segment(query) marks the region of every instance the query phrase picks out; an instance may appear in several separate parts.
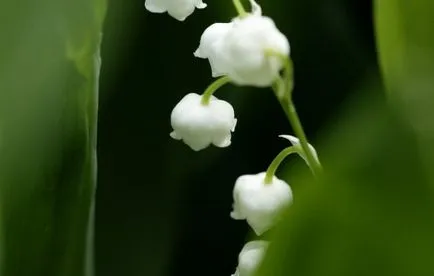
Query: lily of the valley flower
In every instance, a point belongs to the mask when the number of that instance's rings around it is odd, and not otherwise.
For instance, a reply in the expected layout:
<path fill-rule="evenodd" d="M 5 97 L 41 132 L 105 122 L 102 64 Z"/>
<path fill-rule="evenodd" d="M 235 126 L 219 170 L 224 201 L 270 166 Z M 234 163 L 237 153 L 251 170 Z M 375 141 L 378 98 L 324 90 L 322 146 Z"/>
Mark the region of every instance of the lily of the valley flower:
<path fill-rule="evenodd" d="M 253 175 L 244 175 L 239 177 L 236 181 L 233 191 L 233 197 L 234 201 L 233 206 L 233 210 L 230 215 L 233 219 L 240 220 L 246 219 L 248 223 L 257 235 L 261 235 L 272 227 L 277 221 L 281 213 L 286 207 L 292 203 L 292 191 L 290 187 L 285 181 L 281 180 L 274 176 L 270 183 L 265 183 L 266 172 Z"/>
<path fill-rule="evenodd" d="M 279 137 L 289 140 L 292 145 L 297 149 L 300 155 L 305 161 L 307 163 L 308 163 L 306 155 L 303 150 L 300 144 L 300 142 L 298 138 L 294 136 L 290 135 L 279 135 Z M 314 147 L 310 144 L 308 144 L 309 149 L 318 164 L 320 163 L 317 152 Z"/>
<path fill-rule="evenodd" d="M 258 240 L 260 241 L 252 241 L 247 243 L 243 248 L 238 257 L 238 266 L 235 272 L 232 276 L 253 276 L 261 263 L 268 247 L 270 242 Z"/>
<path fill-rule="evenodd" d="M 182 140 L 195 151 L 201 150 L 212 144 L 218 147 L 228 147 L 231 143 L 231 133 L 235 128 L 237 120 L 234 116 L 234 109 L 227 101 L 220 100 L 213 96 L 210 99 L 209 103 L 205 104 L 202 103 L 202 96 L 194 93 L 190 93 L 185 96 L 174 108 L 171 115 L 171 123 L 173 130 L 170 134 L 171 137 L 178 140 Z"/>
<path fill-rule="evenodd" d="M 277 28 L 272 19 L 261 15 L 262 12 L 260 7 L 255 1 L 251 0 L 252 12 L 243 17 L 234 18 L 231 23 L 216 23 L 207 28 L 201 36 L 200 44 L 195 53 L 196 57 L 208 59 L 212 70 L 213 76 L 228 75 L 234 84 L 262 87 L 270 86 L 275 80 L 283 66 L 281 56 L 289 55 L 290 49 L 289 43 L 287 39 Z M 271 56 L 268 54 L 270 51 L 276 54 Z"/>
<path fill-rule="evenodd" d="M 263 16 L 250 15 L 243 18 L 238 18 L 233 21 L 233 25 L 230 31 L 225 35 L 223 44 L 221 50 L 227 63 L 227 74 L 235 84 L 242 85 L 248 85 L 260 87 L 266 87 L 271 86 L 276 79 L 283 66 L 283 62 L 279 56 L 273 56 L 267 55 L 267 51 L 271 51 L 282 56 L 287 56 L 290 52 L 290 47 L 287 38 L 279 31 L 271 18 Z"/>
<path fill-rule="evenodd" d="M 211 67 L 213 77 L 218 77 L 227 74 L 228 72 L 225 55 L 222 51 L 224 42 L 225 42 L 225 37 L 230 30 L 231 30 L 233 26 L 233 21 L 228 23 L 215 23 L 206 28 L 201 37 L 199 46 L 195 52 L 194 51 L 194 56 L 199 58 L 208 59 Z M 260 16 L 262 12 L 261 8 L 254 0 L 250 0 L 252 10 L 251 14 L 253 15 Z"/>
<path fill-rule="evenodd" d="M 162 13 L 166 12 L 173 17 L 179 21 L 183 21 L 190 15 L 194 12 L 195 8 L 204 9 L 207 5 L 201 0 L 145 0 L 145 8 L 149 11 L 155 13 Z"/>
<path fill-rule="evenodd" d="M 232 26 L 232 23 L 214 23 L 205 30 L 201 37 L 200 42 L 198 49 L 194 52 L 194 56 L 199 58 L 208 59 L 211 67 L 213 77 L 221 76 L 227 74 L 227 71 L 225 63 L 225 59 L 221 52 L 222 46 L 224 42 L 223 39 Z"/>

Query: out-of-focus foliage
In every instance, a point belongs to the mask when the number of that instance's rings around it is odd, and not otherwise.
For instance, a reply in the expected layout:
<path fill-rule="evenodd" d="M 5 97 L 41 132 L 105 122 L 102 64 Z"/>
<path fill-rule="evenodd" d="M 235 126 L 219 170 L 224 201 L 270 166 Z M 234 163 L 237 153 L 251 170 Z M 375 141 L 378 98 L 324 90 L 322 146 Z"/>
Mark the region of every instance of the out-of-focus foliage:
<path fill-rule="evenodd" d="M 296 275 L 300 276 L 315 275 L 434 275 L 434 237 L 434 202 L 432 170 L 434 166 L 433 143 L 434 91 L 433 73 L 434 63 L 434 5 L 429 1 L 384 0 L 375 2 L 377 41 L 383 76 L 389 92 L 385 102 L 379 97 L 366 97 L 367 88 L 356 98 L 334 125 L 325 129 L 326 134 L 320 152 L 326 173 L 323 179 L 314 182 L 307 177 L 289 170 L 288 174 L 300 187 L 295 193 L 295 204 L 288 213 L 283 223 L 273 235 L 273 244 L 258 275 Z M 370 88 L 382 94 L 382 90 L 375 86 Z"/>
<path fill-rule="evenodd" d="M 420 157 L 414 147 L 416 139 L 401 121 L 399 116 L 395 116 L 389 112 L 388 107 L 371 99 L 361 107 L 359 100 L 342 115 L 348 118 L 338 123 L 336 127 L 327 129 L 331 134 L 325 143 L 327 147 L 320 151 L 326 172 L 325 178 L 318 182 L 312 182 L 309 177 L 298 175 L 293 171 L 288 171 L 288 177 L 300 187 L 294 192 L 297 196 L 285 220 L 273 237 L 273 243 L 260 275 L 431 275 L 434 271 L 432 260 L 434 253 L 434 204 L 432 191 L 422 168 Z"/>
<path fill-rule="evenodd" d="M 434 23 L 434 2 L 425 0 L 408 1 L 402 0 L 388 0 L 384 1 L 375 1 L 375 9 L 378 52 L 385 82 L 389 92 L 389 97 L 393 103 L 402 112 L 402 116 L 417 134 L 418 140 L 415 146 L 424 160 L 426 169 L 430 176 L 434 186 L 434 172 L 432 168 L 434 161 L 434 129 L 432 120 L 434 107 L 434 37 L 433 33 Z"/>
<path fill-rule="evenodd" d="M 49 276 L 76 276 L 92 274 L 92 258 L 93 207 L 96 179 L 96 123 L 98 80 L 100 63 L 99 56 L 100 36 L 105 10 L 105 0 L 66 0 L 62 1 L 52 0 L 32 1 L 0 1 L 0 199 L 1 251 L 0 276 L 42 275 Z"/>

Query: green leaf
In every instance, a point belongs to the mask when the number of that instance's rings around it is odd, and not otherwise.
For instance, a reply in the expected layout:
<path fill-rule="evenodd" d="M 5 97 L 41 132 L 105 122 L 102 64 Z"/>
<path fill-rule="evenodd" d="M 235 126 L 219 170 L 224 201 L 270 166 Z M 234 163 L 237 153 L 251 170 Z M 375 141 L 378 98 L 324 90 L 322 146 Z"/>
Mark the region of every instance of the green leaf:
<path fill-rule="evenodd" d="M 295 202 L 288 212 L 286 218 L 272 236 L 272 246 L 258 275 L 295 275 L 300 276 L 315 275 L 376 275 L 381 276 L 434 275 L 432 260 L 434 254 L 434 203 L 433 199 L 434 175 L 432 171 L 434 164 L 434 128 L 431 121 L 434 115 L 434 39 L 432 33 L 434 26 L 434 2 L 427 0 L 379 0 L 375 2 L 376 37 L 382 72 L 388 92 L 388 100 L 386 104 L 380 99 L 358 97 L 341 116 L 340 122 L 333 122 L 334 127 L 327 128 L 327 138 L 319 152 L 324 165 L 325 177 L 318 182 L 314 182 L 308 177 L 289 170 L 288 176 L 293 179 Z"/>
<path fill-rule="evenodd" d="M 389 98 L 402 113 L 403 117 L 418 136 L 415 146 L 423 158 L 426 171 L 430 176 L 434 187 L 434 173 L 430 167 L 434 160 L 434 128 L 432 121 L 434 106 L 434 37 L 432 33 L 434 26 L 434 2 L 427 0 L 406 1 L 402 0 L 386 0 L 384 1 L 375 1 L 375 10 L 376 32 L 379 57 L 384 80 L 389 92 Z"/>
<path fill-rule="evenodd" d="M 287 213 L 286 217 L 271 236 L 272 244 L 258 275 L 282 276 L 287 275 L 309 276 L 326 275 L 378 276 L 391 275 L 399 276 L 416 275 L 432 275 L 434 271 L 432 260 L 434 253 L 434 208 L 432 184 L 423 171 L 422 161 L 413 146 L 417 138 L 402 120 L 401 116 L 377 99 L 365 99 L 357 98 L 341 116 L 341 120 L 327 130 L 327 137 L 319 149 L 319 153 L 324 165 L 325 177 L 318 182 L 313 182 L 310 177 L 292 170 L 288 171 L 288 180 L 294 188 L 294 204 Z"/>
<path fill-rule="evenodd" d="M 423 86 L 429 84 L 429 88 L 433 88 L 434 79 L 428 80 L 426 76 L 431 76 L 434 71 L 434 36 L 431 34 L 434 26 L 434 2 L 427 0 L 416 0 L 412 1 L 398 0 L 385 0 L 383 1 L 375 1 L 375 12 L 376 34 L 378 50 L 379 56 L 384 78 L 390 90 L 405 93 L 410 93 L 410 90 L 422 92 Z M 408 87 L 419 81 L 428 82 L 423 85 Z"/>
<path fill-rule="evenodd" d="M 94 196 L 96 185 L 96 121 L 98 97 L 99 53 L 102 23 L 105 11 L 105 0 L 57 1 L 53 0 L 25 1 L 4 1 L 0 3 L 0 111 L 0 172 L 1 248 L 0 276 L 16 275 L 73 276 L 92 275 L 92 237 Z"/>

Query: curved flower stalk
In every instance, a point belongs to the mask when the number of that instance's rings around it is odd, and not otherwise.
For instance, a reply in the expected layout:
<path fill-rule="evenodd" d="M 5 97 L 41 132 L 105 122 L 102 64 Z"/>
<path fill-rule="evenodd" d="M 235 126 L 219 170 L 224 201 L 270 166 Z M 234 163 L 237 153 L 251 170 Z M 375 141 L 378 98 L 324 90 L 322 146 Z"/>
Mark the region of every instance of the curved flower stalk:
<path fill-rule="evenodd" d="M 149 11 L 153 13 L 163 13 L 167 12 L 171 16 L 179 21 L 183 21 L 194 12 L 195 9 L 203 9 L 208 6 L 201 0 L 145 0 L 145 8 Z"/>
<path fill-rule="evenodd" d="M 306 154 L 300 144 L 300 140 L 296 137 L 291 135 L 279 135 L 279 137 L 289 140 L 292 145 L 297 149 L 297 153 L 302 157 L 309 166 L 314 166 L 310 164 L 309 164 Z M 314 147 L 310 144 L 308 144 L 309 149 L 314 158 L 314 159 L 318 166 L 321 166 L 317 152 Z"/>

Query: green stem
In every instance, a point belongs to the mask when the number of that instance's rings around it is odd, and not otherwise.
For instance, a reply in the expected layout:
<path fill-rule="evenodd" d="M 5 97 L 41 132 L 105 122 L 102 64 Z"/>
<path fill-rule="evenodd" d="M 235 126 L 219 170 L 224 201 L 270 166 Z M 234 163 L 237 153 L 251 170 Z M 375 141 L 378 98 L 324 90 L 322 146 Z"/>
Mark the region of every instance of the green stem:
<path fill-rule="evenodd" d="M 308 164 L 312 171 L 314 175 L 318 176 L 321 172 L 321 165 L 317 161 L 314 156 L 308 145 L 308 141 L 295 108 L 293 103 L 290 99 L 288 102 L 288 107 L 287 116 L 293 129 L 295 134 L 298 138 L 300 140 L 300 144 L 302 149 L 305 154 Z"/>
<path fill-rule="evenodd" d="M 233 4 L 234 4 L 236 10 L 240 17 L 244 17 L 248 14 L 247 13 L 242 4 L 240 0 L 233 0 Z"/>
<path fill-rule="evenodd" d="M 288 96 L 291 100 L 292 96 L 293 86 L 293 65 L 291 59 L 287 56 L 282 56 L 281 59 L 282 57 L 284 68 L 284 78 L 285 88 L 289 96 Z"/>
<path fill-rule="evenodd" d="M 266 174 L 264 181 L 265 184 L 271 184 L 274 176 L 277 170 L 277 169 L 283 160 L 288 156 L 293 153 L 296 153 L 297 151 L 294 146 L 290 146 L 281 151 L 274 159 L 267 169 Z"/>
<path fill-rule="evenodd" d="M 230 82 L 230 81 L 229 77 L 225 76 L 222 77 L 216 80 L 208 86 L 204 93 L 202 95 L 201 104 L 204 105 L 208 105 L 210 102 L 211 97 L 215 91 L 216 91 L 224 85 Z"/>
<path fill-rule="evenodd" d="M 283 82 L 285 86 L 284 89 L 287 94 L 288 97 L 291 98 L 291 96 L 293 88 L 293 67 L 292 60 L 287 56 L 276 51 L 272 49 L 267 49 L 266 48 L 265 53 L 266 56 L 279 58 L 283 64 L 284 74 L 283 72 L 283 77 L 284 81 L 282 81 L 282 77 L 281 79 L 280 75 L 276 82 L 278 86 L 280 82 Z M 278 93 L 277 95 L 279 99 L 279 100 L 285 96 L 287 95 L 282 95 L 282 93 Z"/>
<path fill-rule="evenodd" d="M 316 160 L 313 154 L 310 150 L 308 144 L 307 138 L 299 118 L 292 100 L 293 80 L 293 66 L 291 61 L 289 57 L 281 54 L 270 49 L 265 52 L 266 55 L 278 57 L 282 60 L 284 68 L 284 75 L 285 93 L 282 94 L 279 90 L 275 88 L 281 85 L 274 86 L 275 93 L 282 107 L 285 112 L 290 123 L 293 129 L 295 134 L 298 138 L 300 140 L 300 144 L 305 154 L 308 164 L 312 171 L 315 176 L 319 175 L 322 170 L 320 163 Z"/>

